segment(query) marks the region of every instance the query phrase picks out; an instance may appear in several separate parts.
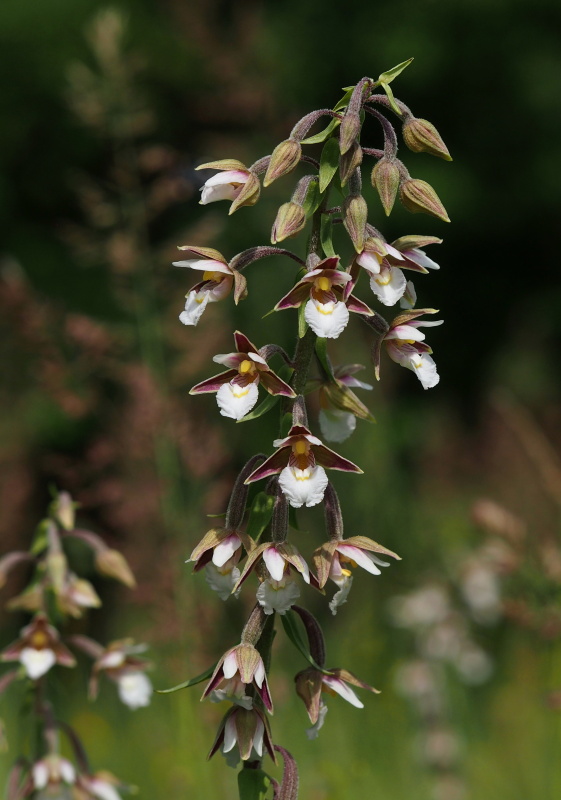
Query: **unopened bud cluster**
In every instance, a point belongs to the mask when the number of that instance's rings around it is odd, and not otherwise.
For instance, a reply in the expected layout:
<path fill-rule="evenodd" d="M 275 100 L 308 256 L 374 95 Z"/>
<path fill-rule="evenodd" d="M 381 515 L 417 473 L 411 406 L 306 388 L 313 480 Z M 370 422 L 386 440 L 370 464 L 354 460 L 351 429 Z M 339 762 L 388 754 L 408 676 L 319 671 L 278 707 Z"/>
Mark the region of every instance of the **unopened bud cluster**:
<path fill-rule="evenodd" d="M 231 200 L 230 213 L 259 200 L 262 173 L 264 188 L 303 166 L 307 170 L 278 211 L 272 227 L 271 245 L 253 247 L 229 259 L 216 251 L 192 245 L 183 246 L 189 257 L 174 264 L 202 272 L 203 280 L 190 290 L 180 320 L 187 325 L 197 325 L 207 305 L 233 294 L 236 304 L 247 295 L 246 267 L 273 254 L 298 263 L 301 269 L 294 284 L 278 300 L 273 311 L 298 310 L 293 317 L 297 329 L 295 354 L 288 355 L 277 344 L 250 341 L 242 331 L 234 332 L 235 350 L 213 357 L 226 370 L 195 385 L 191 394 L 215 393 L 221 415 L 240 422 L 255 420 L 280 403 L 281 425 L 270 454 L 256 454 L 241 472 L 234 488 L 224 526 L 209 531 L 190 556 L 196 571 L 205 569 L 207 583 L 224 599 L 237 596 L 253 575 L 256 605 L 238 644 L 233 642 L 212 671 L 203 697 L 230 703 L 210 755 L 220 748 L 230 762 L 260 763 L 265 753 L 276 759 L 269 721 L 274 708 L 267 681 L 275 615 L 279 615 L 290 638 L 301 645 L 298 625 L 306 631 L 312 665 L 296 675 L 296 692 L 304 700 L 312 726 L 308 734 L 315 737 L 327 711 L 321 692 L 336 693 L 359 708 L 363 704 L 350 686 L 374 690 L 343 668 L 326 668 L 323 635 L 315 618 L 296 603 L 305 585 L 324 594 L 329 581 L 337 590 L 328 602 L 333 615 L 347 599 L 357 567 L 377 576 L 397 554 L 362 534 L 344 538 L 341 505 L 327 471 L 363 472 L 358 466 L 322 442 L 342 442 L 354 432 L 358 419 L 373 421 L 373 415 L 353 390 L 374 388 L 355 376 L 362 368 L 352 356 L 347 364 L 333 365 L 327 351 L 328 340 L 340 337 L 354 316 L 369 325 L 375 378 L 379 380 L 382 349 L 396 362 L 415 373 L 426 390 L 440 381 L 423 328 L 442 324 L 424 318 L 437 312 L 429 307 L 418 308 L 416 286 L 404 276 L 408 270 L 422 276 L 439 267 L 425 252 L 425 247 L 441 242 L 438 237 L 406 234 L 389 243 L 375 225 L 362 189 L 361 169 L 373 157 L 372 182 L 388 215 L 398 197 L 408 211 L 425 213 L 449 222 L 448 216 L 434 189 L 425 181 L 412 177 L 397 156 L 397 134 L 384 111 L 391 110 L 402 122 L 404 143 L 413 151 L 451 158 L 434 125 L 416 117 L 394 95 L 389 85 L 410 62 L 405 62 L 373 79 L 364 77 L 334 108 L 308 113 L 272 152 L 249 167 L 229 159 L 200 166 L 221 170 L 203 184 L 201 204 L 223 199 Z M 324 504 L 327 536 L 311 556 L 311 566 L 289 534 L 295 509 Z M 275 246 L 308 228 L 312 229 L 305 257 Z M 383 150 L 362 143 L 364 123 L 372 118 L 379 123 L 383 137 Z M 307 398 L 318 392 L 320 439 L 308 421 Z M 388 308 L 399 304 L 399 311 L 390 322 L 371 306 L 372 300 Z M 339 205 L 330 207 L 327 198 L 332 187 L 340 196 Z M 328 126 L 311 136 L 311 128 L 324 117 Z M 370 296 L 359 297 L 360 278 L 369 286 Z M 248 488 L 261 481 L 263 490 L 248 497 Z M 304 151 L 319 145 L 318 159 Z M 296 795 L 285 787 L 283 797 L 294 799 Z"/>
<path fill-rule="evenodd" d="M 85 652 L 93 661 L 89 690 L 91 700 L 97 695 L 99 679 L 103 674 L 115 683 L 120 700 L 132 710 L 148 705 L 152 694 L 152 685 L 146 673 L 150 663 L 138 655 L 146 648 L 128 639 L 113 642 L 106 646 L 84 635 L 64 636 L 67 619 L 82 617 L 87 609 L 101 607 L 101 601 L 93 585 L 75 573 L 67 555 L 67 544 L 72 540 L 80 542 L 91 551 L 96 571 L 131 588 L 136 584 L 127 562 L 120 552 L 111 548 L 94 532 L 76 527 L 75 515 L 76 505 L 67 492 L 56 492 L 47 517 L 38 525 L 29 550 L 10 552 L 0 558 L 0 587 L 5 585 L 8 575 L 14 568 L 25 565 L 33 570 L 29 584 L 22 592 L 7 602 L 7 609 L 27 612 L 32 615 L 17 639 L 1 651 L 0 661 L 17 665 L 0 678 L 1 693 L 17 683 L 23 683 L 34 694 L 33 711 L 42 734 L 36 739 L 30 752 L 19 757 L 13 767 L 8 781 L 7 800 L 17 800 L 28 797 L 74 797 L 83 800 L 98 798 L 105 800 L 120 800 L 120 789 L 126 789 L 119 779 L 105 771 L 92 772 L 78 734 L 69 725 L 58 720 L 49 692 L 49 680 L 52 672 L 61 667 L 72 668 L 78 665 L 73 651 Z M 73 754 L 72 760 L 61 755 L 61 732 L 65 735 Z"/>

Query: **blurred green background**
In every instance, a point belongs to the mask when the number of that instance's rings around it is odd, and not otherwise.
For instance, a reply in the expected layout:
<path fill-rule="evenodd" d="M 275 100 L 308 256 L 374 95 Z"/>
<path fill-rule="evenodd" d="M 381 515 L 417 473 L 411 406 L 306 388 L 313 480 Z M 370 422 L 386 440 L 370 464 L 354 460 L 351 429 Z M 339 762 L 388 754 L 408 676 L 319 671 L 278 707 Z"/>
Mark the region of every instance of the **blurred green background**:
<path fill-rule="evenodd" d="M 276 426 L 275 414 L 247 426 L 220 419 L 212 399 L 187 397 L 189 387 L 207 375 L 212 354 L 229 351 L 234 325 L 256 340 L 293 344 L 292 312 L 261 319 L 293 278 L 279 258 L 250 267 L 250 296 L 237 309 L 227 302 L 210 307 L 195 330 L 177 322 L 192 275 L 170 266 L 181 243 L 215 246 L 229 258 L 246 247 L 267 242 L 278 205 L 288 199 L 292 179 L 277 181 L 257 205 L 228 218 L 226 204 L 199 207 L 197 163 L 230 156 L 250 164 L 287 136 L 295 121 L 312 109 L 334 106 L 346 86 L 413 56 L 414 62 L 394 84 L 396 96 L 436 125 L 454 156 L 453 164 L 400 150 L 410 171 L 435 186 L 453 221 L 450 225 L 396 208 L 387 222 L 365 176 L 371 219 L 391 239 L 413 232 L 444 237 L 435 255 L 443 268 L 422 283 L 421 304 L 439 308 L 446 324 L 430 334 L 441 377 L 439 386 L 425 393 L 411 374 L 387 359 L 369 403 L 378 425 L 359 422 L 357 435 L 338 449 L 365 470 L 365 476 L 337 476 L 348 534 L 369 534 L 404 557 L 378 579 L 358 575 L 348 604 L 332 619 L 321 597 L 303 597 L 326 625 L 330 666 L 345 666 L 383 691 L 359 711 L 334 698 L 318 741 L 307 742 L 305 710 L 292 690 L 292 675 L 306 665 L 280 631 L 271 679 L 276 705 L 273 736 L 293 752 L 301 766 L 302 796 L 310 800 L 365 797 L 426 800 L 558 798 L 561 791 L 561 646 L 559 513 L 561 506 L 559 371 L 561 292 L 557 235 L 561 194 L 561 6 L 554 0 L 381 0 L 377 4 L 254 0 L 136 0 L 129 2 L 3 0 L 0 9 L 0 226 L 0 357 L 0 492 L 2 553 L 27 546 L 54 483 L 80 500 L 82 520 L 126 554 L 139 580 L 133 594 L 101 582 L 102 609 L 74 627 L 105 640 L 130 634 L 149 643 L 156 686 L 166 687 L 199 673 L 236 641 L 252 592 L 225 607 L 183 562 L 210 524 L 205 514 L 223 512 L 236 471 L 257 448 L 269 451 Z M 93 764 L 139 786 L 141 798 L 236 796 L 235 775 L 220 758 L 205 762 L 222 709 L 198 704 L 199 688 L 155 698 L 149 709 L 127 713 L 108 684 L 95 706 L 85 701 L 85 666 L 60 682 L 60 702 L 86 742 Z M 0 758 L 3 776 L 27 739 L 16 692 L 1 699 L 11 749 Z M 368 333 L 357 321 L 333 347 L 334 361 L 370 363 Z M 321 517 L 316 508 L 302 515 L 301 549 L 308 554 L 324 538 Z M 4 616 L 3 646 L 14 638 L 25 617 Z M 24 585 L 18 573 L 3 591 L 6 599 Z M 304 253 L 302 235 L 292 245 Z"/>

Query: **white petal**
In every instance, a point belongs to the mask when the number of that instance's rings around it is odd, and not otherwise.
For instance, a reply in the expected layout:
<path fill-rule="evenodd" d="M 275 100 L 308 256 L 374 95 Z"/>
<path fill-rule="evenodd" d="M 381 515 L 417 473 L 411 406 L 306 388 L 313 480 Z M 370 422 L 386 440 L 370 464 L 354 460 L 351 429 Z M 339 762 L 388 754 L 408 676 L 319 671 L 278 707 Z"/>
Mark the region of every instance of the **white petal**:
<path fill-rule="evenodd" d="M 412 281 L 408 281 L 405 292 L 403 296 L 400 301 L 400 307 L 404 309 L 410 309 L 414 308 L 417 301 L 417 296 L 416 291 L 414 285 Z"/>
<path fill-rule="evenodd" d="M 30 647 L 26 647 L 22 649 L 19 657 L 20 663 L 24 666 L 26 673 L 31 680 L 36 680 L 47 672 L 56 662 L 56 655 L 52 650 L 45 648 L 40 650 Z"/>
<path fill-rule="evenodd" d="M 254 681 L 258 688 L 262 688 L 265 677 L 265 670 L 264 663 L 261 659 L 258 663 L 254 673 Z"/>
<path fill-rule="evenodd" d="M 131 709 L 135 709 L 149 705 L 153 691 L 151 682 L 143 672 L 130 672 L 125 674 L 118 678 L 118 691 L 121 701 Z"/>
<path fill-rule="evenodd" d="M 185 310 L 179 316 L 180 321 L 185 325 L 196 325 L 201 317 L 209 301 L 209 293 L 205 291 L 197 292 L 193 290 L 187 295 L 185 306 Z"/>
<path fill-rule="evenodd" d="M 212 259 L 189 259 L 171 263 L 175 266 L 194 269 L 199 271 L 214 272 L 219 272 L 224 274 L 231 275 L 232 273 L 228 265 L 223 262 Z"/>
<path fill-rule="evenodd" d="M 436 365 L 432 357 L 428 354 L 416 354 L 410 358 L 410 362 L 407 366 L 415 373 L 421 382 L 424 389 L 432 388 L 438 384 L 440 379 L 438 374 Z"/>
<path fill-rule="evenodd" d="M 308 508 L 322 502 L 328 479 L 324 469 L 320 466 L 303 470 L 292 467 L 285 467 L 279 475 L 279 484 L 291 506 L 298 508 L 305 504 Z"/>
<path fill-rule="evenodd" d="M 259 354 L 250 352 L 251 353 L 248 353 L 249 358 L 255 362 L 259 363 L 263 365 L 267 366 L 267 363 L 265 359 L 261 356 Z"/>
<path fill-rule="evenodd" d="M 339 544 L 337 549 L 341 554 L 354 561 L 364 569 L 372 574 L 377 575 L 381 574 L 380 570 L 369 556 L 370 554 L 363 551 L 360 548 L 350 545 Z"/>
<path fill-rule="evenodd" d="M 224 733 L 224 739 L 222 747 L 222 751 L 226 753 L 233 749 L 237 741 L 237 734 L 234 717 L 230 716 L 225 724 Z"/>
<path fill-rule="evenodd" d="M 408 324 L 402 324 L 394 327 L 385 335 L 385 339 L 388 340 L 396 339 L 404 341 L 423 341 L 425 338 L 425 334 L 416 327 Z"/>
<path fill-rule="evenodd" d="M 356 259 L 358 264 L 371 274 L 378 274 L 380 271 L 380 262 L 375 255 L 371 252 L 367 251 L 363 251 Z"/>
<path fill-rule="evenodd" d="M 383 269 L 378 276 L 373 276 L 370 281 L 370 287 L 379 300 L 386 306 L 394 306 L 403 295 L 406 289 L 406 279 L 401 269 L 393 267 L 388 269 Z"/>
<path fill-rule="evenodd" d="M 253 748 L 259 757 L 262 757 L 263 753 L 264 733 L 264 724 L 261 718 L 258 716 L 253 742 Z"/>
<path fill-rule="evenodd" d="M 234 554 L 241 546 L 241 541 L 236 534 L 232 534 L 220 542 L 213 550 L 212 563 L 221 568 Z"/>
<path fill-rule="evenodd" d="M 208 179 L 201 189 L 201 197 L 200 204 L 204 205 L 213 202 L 221 200 L 233 200 L 237 197 L 248 178 L 248 173 L 235 170 L 220 172 Z"/>
<path fill-rule="evenodd" d="M 387 253 L 396 259 L 402 261 L 404 260 L 402 253 L 391 245 L 386 243 L 385 245 L 384 245 L 387 251 Z"/>
<path fill-rule="evenodd" d="M 321 409 L 319 415 L 319 424 L 323 436 L 327 441 L 336 442 L 341 442 L 346 440 L 354 431 L 356 427 L 356 418 L 354 414 L 338 409 Z"/>
<path fill-rule="evenodd" d="M 65 783 L 70 784 L 74 783 L 76 779 L 76 772 L 74 767 L 71 762 L 64 758 L 60 758 L 58 764 L 61 777 Z"/>
<path fill-rule="evenodd" d="M 258 388 L 256 382 L 253 382 L 244 387 L 229 383 L 224 384 L 217 390 L 217 402 L 222 416 L 238 420 L 242 419 L 255 405 L 258 399 Z"/>
<path fill-rule="evenodd" d="M 326 705 L 321 701 L 319 712 L 318 720 L 315 724 L 306 730 L 306 735 L 309 740 L 315 739 L 318 737 L 319 731 L 323 726 L 328 709 L 327 705 Z"/>
<path fill-rule="evenodd" d="M 48 784 L 50 773 L 48 766 L 44 760 L 40 760 L 34 764 L 32 770 L 34 786 L 38 790 L 45 788 Z"/>
<path fill-rule="evenodd" d="M 413 261 L 419 265 L 427 269 L 440 269 L 440 266 L 434 261 L 427 256 L 424 251 L 418 248 L 413 249 L 404 253 L 404 254 Z"/>
<path fill-rule="evenodd" d="M 333 615 L 336 615 L 338 607 L 347 602 L 347 600 L 353 581 L 353 576 L 344 576 L 343 578 L 338 580 L 337 583 L 340 591 L 336 592 L 329 604 L 329 607 Z"/>
<path fill-rule="evenodd" d="M 352 705 L 358 708 L 364 708 L 364 704 L 360 700 L 354 691 L 340 679 L 333 677 L 322 675 L 322 682 L 327 686 L 346 700 Z"/>
<path fill-rule="evenodd" d="M 89 782 L 88 788 L 95 796 L 101 800 L 121 800 L 121 797 L 113 785 L 106 781 L 95 779 Z"/>
<path fill-rule="evenodd" d="M 217 593 L 220 598 L 225 601 L 231 596 L 233 588 L 240 576 L 240 572 L 238 568 L 232 566 L 226 570 L 225 565 L 219 569 L 215 564 L 211 563 L 205 566 L 205 579 L 210 588 Z M 234 596 L 238 596 L 239 592 L 236 592 Z"/>
<path fill-rule="evenodd" d="M 225 679 L 230 679 L 237 673 L 239 668 L 236 654 L 235 650 L 228 653 L 224 659 L 222 667 L 223 673 Z"/>
<path fill-rule="evenodd" d="M 286 613 L 297 600 L 300 595 L 300 590 L 296 582 L 290 578 L 280 582 L 278 582 L 267 579 L 262 582 L 257 591 L 257 600 L 264 610 L 267 615 L 277 612 L 282 615 Z"/>
<path fill-rule="evenodd" d="M 345 303 L 338 301 L 334 303 L 328 303 L 324 304 L 312 299 L 306 303 L 305 312 L 305 320 L 317 336 L 325 338 L 337 338 L 347 325 L 349 318 L 349 312 Z"/>
<path fill-rule="evenodd" d="M 283 577 L 286 563 L 282 556 L 278 553 L 274 547 L 268 547 L 263 553 L 263 559 L 271 577 L 276 581 L 281 581 Z"/>

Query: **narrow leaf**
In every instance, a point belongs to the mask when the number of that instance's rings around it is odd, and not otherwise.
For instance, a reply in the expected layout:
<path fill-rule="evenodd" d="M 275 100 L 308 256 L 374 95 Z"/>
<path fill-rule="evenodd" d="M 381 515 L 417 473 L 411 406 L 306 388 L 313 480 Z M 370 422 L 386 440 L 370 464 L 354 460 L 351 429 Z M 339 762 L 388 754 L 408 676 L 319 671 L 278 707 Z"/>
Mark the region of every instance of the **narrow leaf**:
<path fill-rule="evenodd" d="M 319 184 L 318 180 L 314 178 L 309 184 L 307 190 L 302 206 L 306 216 L 306 218 L 310 218 L 320 205 L 322 198 L 319 189 Z"/>
<path fill-rule="evenodd" d="M 161 690 L 155 689 L 156 693 L 163 694 L 172 693 L 184 688 L 194 686 L 208 679 L 213 673 L 218 662 L 212 665 L 212 666 L 196 677 L 186 681 L 171 688 Z"/>
<path fill-rule="evenodd" d="M 412 58 L 400 63 L 392 68 L 380 74 L 378 78 L 378 82 L 383 85 L 384 84 L 388 84 L 392 81 L 408 67 L 414 59 Z"/>
<path fill-rule="evenodd" d="M 274 501 L 274 497 L 266 494 L 262 491 L 256 495 L 251 508 L 246 530 L 246 534 L 257 542 L 270 521 L 272 516 Z"/>
<path fill-rule="evenodd" d="M 307 323 L 305 319 L 305 312 L 306 304 L 302 303 L 298 309 L 298 335 L 301 340 L 305 336 L 308 329 Z"/>
<path fill-rule="evenodd" d="M 394 97 L 393 92 L 390 86 L 386 82 L 381 84 L 385 92 L 392 108 L 400 117 L 402 113 L 397 104 Z"/>
<path fill-rule="evenodd" d="M 320 194 L 324 192 L 338 169 L 339 159 L 339 144 L 337 139 L 333 137 L 328 139 L 323 148 L 320 159 L 319 176 L 319 188 Z"/>
<path fill-rule="evenodd" d="M 296 619 L 293 611 L 289 610 L 285 614 L 279 615 L 284 629 L 288 637 L 295 646 L 312 666 L 323 674 L 332 675 L 329 671 L 324 669 L 318 665 L 312 657 L 296 625 Z"/>
<path fill-rule="evenodd" d="M 332 119 L 326 128 L 317 134 L 302 140 L 301 144 L 316 144 L 321 143 L 327 139 L 331 135 L 338 125 L 340 125 L 340 120 L 336 118 L 332 118 Z"/>
<path fill-rule="evenodd" d="M 335 377 L 333 373 L 332 366 L 327 351 L 327 339 L 323 337 L 318 337 L 315 346 L 316 354 L 324 371 L 331 381 L 336 381 Z"/>
<path fill-rule="evenodd" d="M 273 395 L 267 394 L 264 400 L 252 411 L 242 418 L 237 421 L 239 423 L 246 422 L 262 416 L 272 409 L 280 399 L 280 395 Z"/>
<path fill-rule="evenodd" d="M 321 218 L 320 239 L 322 248 L 325 256 L 328 257 L 336 257 L 332 241 L 332 232 L 333 226 L 331 216 L 323 214 Z"/>

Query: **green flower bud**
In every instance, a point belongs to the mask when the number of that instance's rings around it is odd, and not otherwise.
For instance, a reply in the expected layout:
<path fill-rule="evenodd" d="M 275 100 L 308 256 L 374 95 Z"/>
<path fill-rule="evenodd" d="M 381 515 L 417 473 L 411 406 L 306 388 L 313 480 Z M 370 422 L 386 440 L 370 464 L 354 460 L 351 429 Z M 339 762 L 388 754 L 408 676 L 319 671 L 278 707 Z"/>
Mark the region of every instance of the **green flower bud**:
<path fill-rule="evenodd" d="M 302 151 L 300 143 L 291 139 L 289 139 L 280 143 L 273 151 L 270 162 L 265 175 L 263 183 L 265 188 L 278 178 L 292 171 L 298 164 L 302 155 Z"/>
<path fill-rule="evenodd" d="M 359 253 L 364 249 L 365 233 L 365 229 L 368 211 L 366 202 L 361 195 L 350 195 L 345 200 L 343 206 L 343 219 L 344 225 L 352 241 L 356 251 Z"/>
<path fill-rule="evenodd" d="M 426 152 L 449 161 L 453 160 L 448 150 L 434 125 L 426 120 L 417 118 L 410 118 L 404 123 L 402 131 L 404 140 L 408 148 L 414 152 Z"/>
<path fill-rule="evenodd" d="M 341 156 L 339 163 L 339 168 L 341 183 L 343 187 L 358 166 L 359 167 L 363 159 L 363 153 L 362 149 L 357 141 L 354 141 L 349 149 L 345 154 Z"/>
<path fill-rule="evenodd" d="M 349 150 L 357 138 L 359 134 L 361 126 L 360 116 L 357 114 L 347 112 L 341 121 L 339 139 L 340 153 L 343 155 Z"/>
<path fill-rule="evenodd" d="M 275 244 L 295 235 L 305 227 L 306 221 L 306 216 L 304 210 L 301 205 L 293 202 L 286 202 L 279 209 L 272 229 L 271 238 L 272 243 Z"/>
<path fill-rule="evenodd" d="M 405 208 L 413 213 L 426 213 L 436 217 L 446 222 L 451 222 L 444 207 L 435 191 L 427 182 L 417 179 L 410 179 L 403 182 L 400 188 L 400 199 Z"/>
<path fill-rule="evenodd" d="M 371 180 L 373 186 L 378 192 L 382 205 L 388 217 L 394 205 L 400 181 L 400 174 L 399 169 L 393 160 L 387 159 L 384 156 L 374 167 L 372 171 Z"/>

